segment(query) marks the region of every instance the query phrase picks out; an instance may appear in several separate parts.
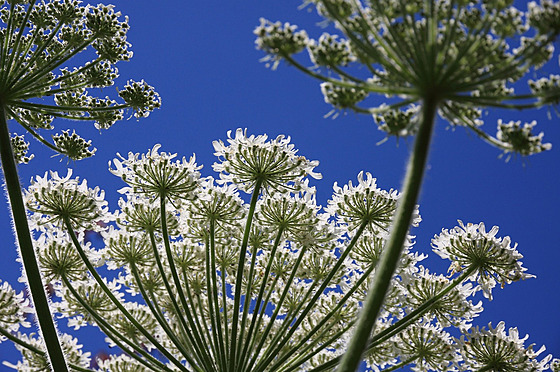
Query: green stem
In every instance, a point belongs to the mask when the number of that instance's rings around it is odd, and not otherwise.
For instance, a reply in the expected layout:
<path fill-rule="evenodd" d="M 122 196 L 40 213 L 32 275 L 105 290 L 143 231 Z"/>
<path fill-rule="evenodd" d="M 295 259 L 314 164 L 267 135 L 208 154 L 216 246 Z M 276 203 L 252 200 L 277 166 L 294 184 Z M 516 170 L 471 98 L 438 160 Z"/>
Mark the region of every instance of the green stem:
<path fill-rule="evenodd" d="M 103 291 L 120 311 L 123 316 L 127 318 L 140 333 L 150 342 L 172 363 L 182 371 L 187 371 L 186 367 L 182 364 L 165 348 L 156 340 L 155 336 L 146 330 L 130 313 L 124 306 L 107 285 L 103 279 L 92 264 L 82 247 L 71 224 L 69 217 L 65 216 L 63 218 L 64 225 L 80 257 L 95 280 L 100 286 Z M 197 372 L 202 372 L 201 368 L 198 368 L 193 360 L 189 358 L 187 360 Z M 87 308 L 85 304 L 80 301 L 82 305 Z M 99 323 L 99 318 L 95 320 Z"/>
<path fill-rule="evenodd" d="M 243 275 L 249 237 L 251 229 L 252 221 L 261 189 L 263 181 L 259 179 L 255 184 L 246 221 L 245 229 L 242 243 L 240 248 L 239 259 L 235 284 L 234 302 L 232 318 L 232 326 L 231 337 L 230 354 L 229 361 L 236 361 L 238 331 L 239 315 L 238 311 L 240 306 Z M 235 371 L 235 363 L 231 363 L 228 370 L 231 372 Z M 248 309 L 244 305 L 243 314 L 247 313 Z M 251 294 L 247 293 L 246 296 Z"/>
<path fill-rule="evenodd" d="M 206 323 L 204 314 L 202 310 L 202 306 L 198 306 L 198 314 L 197 311 L 197 307 L 194 301 L 189 285 L 188 277 L 185 269 L 183 267 L 182 272 L 183 281 L 185 284 L 185 288 L 188 301 L 193 313 L 192 317 L 195 324 L 193 328 L 194 332 L 198 334 L 202 341 L 204 345 L 207 345 L 207 349 L 211 351 L 209 354 L 217 355 L 216 349 L 211 341 L 211 337 L 209 333 L 209 328 Z M 200 295 L 196 297 L 200 300 Z M 204 326 L 200 324 L 204 322 Z"/>
<path fill-rule="evenodd" d="M 331 280 L 342 266 L 346 258 L 350 253 L 364 231 L 368 224 L 368 221 L 363 221 L 357 229 L 355 234 L 350 243 L 342 253 L 329 273 L 324 279 L 319 288 L 308 302 L 307 300 L 300 305 L 307 304 L 304 310 L 298 316 L 297 313 L 302 308 L 300 307 L 294 312 L 294 316 L 289 321 L 287 316 L 284 320 L 283 324 L 291 328 L 286 332 L 286 328 L 281 327 L 277 334 L 263 354 L 262 359 L 253 370 L 260 372 L 266 370 L 272 361 L 278 356 L 285 344 L 291 341 L 291 337 L 295 332 L 311 310 L 316 305 L 319 298 L 324 292 Z M 315 287 L 312 285 L 308 293 Z"/>
<path fill-rule="evenodd" d="M 477 268 L 473 266 L 464 271 L 462 275 L 454 279 L 450 284 L 420 306 L 392 325 L 391 326 L 376 334 L 369 340 L 366 350 L 368 351 L 388 340 L 405 329 L 415 321 L 429 311 L 432 306 L 469 277 Z M 340 362 L 341 357 L 337 357 L 322 365 L 308 372 L 316 372 L 329 371 Z"/>
<path fill-rule="evenodd" d="M 422 118 L 412 154 L 409 161 L 402 195 L 399 202 L 389 240 L 384 249 L 372 281 L 372 286 L 367 296 L 358 320 L 356 330 L 337 370 L 339 372 L 351 372 L 356 371 L 362 359 L 362 355 L 366 348 L 369 337 L 373 329 L 398 262 L 416 205 L 428 156 L 432 130 L 434 125 L 438 102 L 436 97 L 430 96 L 423 102 L 422 113 Z"/>
<path fill-rule="evenodd" d="M 80 295 L 73 286 L 71 282 L 64 275 L 61 279 L 65 285 L 74 297 L 84 308 L 96 322 L 96 326 L 106 335 L 122 350 L 129 355 L 149 368 L 160 368 L 161 371 L 172 372 L 172 370 L 146 351 L 143 347 L 134 342 L 133 340 L 117 330 L 110 324 L 106 318 L 102 316 L 87 303 Z M 122 343 L 124 342 L 129 345 L 132 349 L 130 349 Z M 140 355 L 144 357 L 147 359 L 142 359 Z"/>
<path fill-rule="evenodd" d="M 139 290 L 146 304 L 170 340 L 177 348 L 182 355 L 188 355 L 189 353 L 186 349 L 184 344 L 178 339 L 176 334 L 171 330 L 163 312 L 159 306 L 153 292 L 148 293 L 142 283 L 141 277 L 135 263 L 131 262 L 129 266 Z M 185 331 L 180 327 L 176 327 L 180 329 L 184 339 L 187 339 Z"/>
<path fill-rule="evenodd" d="M 22 195 L 16 163 L 11 145 L 11 141 L 4 108 L 4 104 L 0 101 L 0 156 L 9 200 L 11 207 L 13 221 L 22 260 L 29 288 L 36 313 L 41 333 L 45 342 L 47 349 L 48 358 L 54 370 L 58 372 L 68 371 L 63 352 L 57 335 L 57 331 L 50 310 L 33 245 Z"/>
<path fill-rule="evenodd" d="M 218 348 L 218 354 L 215 359 L 219 359 L 220 366 L 220 370 L 225 371 L 227 368 L 228 363 L 226 361 L 226 347 L 224 343 L 218 296 L 218 291 L 216 267 L 216 255 L 215 232 L 215 221 L 212 217 L 210 220 L 210 228 L 207 247 L 206 271 L 207 273 L 207 286 L 208 302 L 213 332 L 215 343 Z M 228 327 L 225 323 L 224 327 Z M 218 360 L 216 360 L 216 364 L 218 364 Z M 225 288 L 221 289 L 225 291 Z"/>
<path fill-rule="evenodd" d="M 317 332 L 335 315 L 338 310 L 340 310 L 352 295 L 357 291 L 364 281 L 368 279 L 375 266 L 371 265 L 362 275 L 349 291 L 345 295 L 332 310 L 317 323 L 301 340 L 280 358 L 272 366 L 276 365 L 280 366 L 295 353 L 303 355 L 313 346 L 313 343 L 306 346 L 305 343 L 313 337 L 315 337 Z M 305 358 L 302 363 L 308 359 Z M 320 338 L 316 337 L 317 341 Z"/>
<path fill-rule="evenodd" d="M 257 355 L 259 354 L 254 350 L 261 350 L 275 322 L 278 315 L 281 310 L 287 295 L 292 284 L 299 267 L 303 259 L 305 253 L 307 252 L 308 246 L 304 245 L 300 251 L 289 278 L 285 284 L 284 289 L 282 293 L 274 311 L 265 330 L 261 333 L 259 343 L 256 349 L 254 347 L 257 340 L 256 337 L 252 339 L 250 345 L 248 342 L 245 346 L 243 353 L 249 356 L 245 361 L 241 369 L 242 371 L 246 370 L 247 364 L 250 360 L 250 357 L 252 354 Z"/>
<path fill-rule="evenodd" d="M 174 283 L 177 291 L 177 295 L 184 310 L 189 325 L 194 328 L 194 323 L 192 320 L 191 315 L 188 309 L 188 305 L 183 291 L 183 287 L 178 275 L 174 261 L 171 249 L 167 223 L 166 196 L 163 192 L 160 196 L 160 206 L 161 218 L 162 236 L 169 267 L 172 277 Z M 185 321 L 183 313 L 177 303 L 162 266 L 158 263 L 160 267 L 161 274 L 167 289 L 177 313 L 177 315 L 186 332 L 191 333 L 191 332 Z M 198 334 L 194 333 L 193 335 L 195 339 L 193 342 L 193 346 L 198 350 L 198 354 L 204 358 L 207 365 L 211 365 L 211 359 L 205 351 L 204 345 L 201 340 Z M 155 256 L 159 263 L 159 255 L 155 243 L 155 237 L 152 230 L 149 235 L 153 245 Z"/>
<path fill-rule="evenodd" d="M 264 311 L 267 305 L 267 301 L 262 301 L 268 279 L 277 249 L 280 243 L 284 231 L 284 227 L 280 227 L 273 246 L 271 250 L 267 265 L 260 287 L 253 311 L 251 322 L 246 337 L 243 337 L 245 327 L 245 323 L 242 322 L 241 331 L 241 338 L 245 338 L 245 344 L 249 344 L 253 335 L 255 328 L 257 319 L 259 314 L 259 310 Z M 244 364 L 248 358 L 250 356 L 240 352 L 236 361 L 238 367 Z M 274 288 L 273 287 L 269 290 L 272 292 Z M 242 346 L 240 341 L 240 351 Z M 247 350 L 244 346 L 242 350 Z"/>

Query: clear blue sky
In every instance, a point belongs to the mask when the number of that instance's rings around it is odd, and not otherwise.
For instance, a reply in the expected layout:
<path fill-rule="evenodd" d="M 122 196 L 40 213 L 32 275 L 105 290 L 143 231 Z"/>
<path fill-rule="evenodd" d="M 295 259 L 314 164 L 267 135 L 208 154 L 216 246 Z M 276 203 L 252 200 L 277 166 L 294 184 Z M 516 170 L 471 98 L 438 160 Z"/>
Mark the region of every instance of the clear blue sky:
<path fill-rule="evenodd" d="M 88 183 L 105 189 L 112 210 L 116 208 L 117 189 L 124 185 L 107 171 L 107 163 L 116 153 L 143 152 L 160 142 L 163 150 L 188 156 L 196 152 L 198 164 L 204 164 L 203 175 L 212 175 L 211 165 L 214 161 L 212 139 L 225 139 L 227 131 L 242 127 L 255 134 L 289 134 L 302 155 L 321 162 L 318 168 L 324 178 L 316 183 L 319 203 L 325 205 L 335 181 L 342 184 L 355 179 L 360 170 L 371 172 L 383 188 L 399 188 L 412 141 L 401 140 L 397 146 L 393 139 L 382 145 L 375 145 L 385 137 L 375 126 L 371 117 L 349 113 L 334 120 L 322 118 L 332 108 L 323 102 L 318 82 L 283 64 L 275 71 L 268 70 L 259 60 L 263 55 L 255 49 L 252 31 L 262 17 L 299 24 L 316 38 L 322 31 L 314 24 L 319 20 L 315 14 L 297 9 L 301 1 L 246 0 L 235 2 L 215 1 L 113 1 L 116 7 L 130 17 L 131 30 L 128 37 L 135 55 L 130 62 L 118 65 L 121 76 L 117 84 L 122 87 L 127 78 L 142 79 L 155 86 L 162 97 L 162 108 L 146 119 L 125 121 L 100 134 L 90 123 L 55 122 L 56 129 L 74 128 L 84 137 L 92 139 L 98 150 L 94 158 L 68 164 L 35 143 L 31 145 L 37 157 L 29 164 L 21 167 L 22 183 L 27 186 L 31 176 L 53 168 L 65 173 L 67 166 L 73 167 L 75 175 L 88 179 Z M 538 278 L 512 284 L 494 292 L 494 301 L 484 303 L 485 311 L 475 324 L 484 325 L 505 320 L 507 327 L 517 326 L 521 334 L 530 333 L 529 342 L 547 346 L 547 351 L 560 358 L 560 247 L 558 233 L 560 202 L 558 190 L 560 155 L 560 119 L 553 115 L 550 121 L 545 109 L 528 112 L 490 112 L 484 116 L 489 133 L 495 133 L 497 119 L 539 121 L 538 129 L 545 132 L 545 141 L 554 143 L 551 151 L 525 159 L 513 159 L 508 164 L 498 157 L 500 152 L 461 128 L 451 129 L 442 119 L 438 123 L 420 204 L 423 221 L 415 231 L 418 249 L 431 255 L 426 264 L 433 271 L 444 273 L 449 265 L 431 253 L 430 238 L 442 229 L 454 227 L 457 220 L 500 226 L 500 236 L 510 235 L 524 257 L 524 266 Z M 0 240 L 2 247 L 0 278 L 20 288 L 16 280 L 19 272 L 7 208 L 6 202 L 0 210 Z M 8 342 L 0 345 L 0 360 L 17 361 L 16 353 Z M 557 56 L 545 69 L 548 73 L 560 73 Z M 0 371 L 10 370 L 0 364 Z"/>

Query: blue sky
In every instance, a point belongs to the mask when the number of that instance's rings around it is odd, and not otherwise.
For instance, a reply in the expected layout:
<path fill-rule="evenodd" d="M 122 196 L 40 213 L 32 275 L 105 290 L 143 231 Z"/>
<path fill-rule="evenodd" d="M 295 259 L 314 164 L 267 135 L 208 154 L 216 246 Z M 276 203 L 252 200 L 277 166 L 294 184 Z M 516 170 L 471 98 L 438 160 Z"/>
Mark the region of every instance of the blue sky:
<path fill-rule="evenodd" d="M 32 142 L 32 150 L 37 156 L 31 163 L 20 168 L 22 183 L 27 186 L 31 177 L 52 168 L 66 174 L 66 167 L 73 167 L 74 173 L 105 190 L 111 209 L 115 208 L 121 181 L 107 171 L 107 164 L 117 153 L 144 152 L 156 143 L 162 143 L 162 150 L 188 156 L 195 152 L 204 175 L 212 175 L 211 165 L 214 161 L 212 140 L 226 138 L 226 132 L 241 127 L 255 134 L 290 135 L 301 155 L 321 162 L 317 170 L 323 174 L 323 180 L 316 181 L 319 203 L 325 205 L 332 192 L 333 182 L 343 184 L 354 179 L 361 170 L 371 172 L 383 189 L 399 188 L 412 140 L 390 140 L 380 146 L 375 144 L 384 138 L 370 117 L 349 112 L 333 120 L 322 117 L 332 109 L 323 101 L 318 82 L 283 64 L 275 71 L 271 71 L 258 61 L 264 55 L 255 49 L 253 31 L 260 17 L 299 24 L 315 37 L 320 35 L 316 14 L 297 9 L 301 1 L 245 0 L 241 2 L 205 1 L 114 1 L 117 9 L 130 17 L 131 30 L 128 35 L 134 54 L 132 61 L 118 65 L 121 76 L 116 84 L 122 87 L 128 78 L 145 80 L 156 88 L 162 97 L 162 107 L 147 119 L 123 121 L 101 134 L 89 123 L 56 122 L 56 129 L 73 128 L 84 137 L 92 139 L 98 150 L 93 158 L 70 164 Z M 494 292 L 494 301 L 484 303 L 485 311 L 475 324 L 484 325 L 505 320 L 507 327 L 517 326 L 521 334 L 530 333 L 529 343 L 545 344 L 548 352 L 560 358 L 560 294 L 559 285 L 560 245 L 558 241 L 560 200 L 558 190 L 560 155 L 556 141 L 560 136 L 560 119 L 553 114 L 550 120 L 546 109 L 527 112 L 488 112 L 484 117 L 489 133 L 495 133 L 497 119 L 539 121 L 538 130 L 545 132 L 545 142 L 552 142 L 553 150 L 526 159 L 516 158 L 507 163 L 497 157 L 501 152 L 461 128 L 452 129 L 442 119 L 438 121 L 420 202 L 420 212 L 424 221 L 415 229 L 417 250 L 431 254 L 425 264 L 433 271 L 445 273 L 449 265 L 430 251 L 430 239 L 444 228 L 452 228 L 458 220 L 500 226 L 500 236 L 510 235 L 524 257 L 524 266 L 538 278 L 512 284 Z M 19 272 L 7 208 L 6 202 L 0 210 L 0 241 L 3 245 L 0 278 L 21 289 L 16 280 Z M 7 342 L 0 345 L 0 360 L 17 361 L 16 352 Z M 546 73 L 560 73 L 559 60 L 557 56 L 545 69 Z M 0 364 L 0 371 L 9 370 Z"/>

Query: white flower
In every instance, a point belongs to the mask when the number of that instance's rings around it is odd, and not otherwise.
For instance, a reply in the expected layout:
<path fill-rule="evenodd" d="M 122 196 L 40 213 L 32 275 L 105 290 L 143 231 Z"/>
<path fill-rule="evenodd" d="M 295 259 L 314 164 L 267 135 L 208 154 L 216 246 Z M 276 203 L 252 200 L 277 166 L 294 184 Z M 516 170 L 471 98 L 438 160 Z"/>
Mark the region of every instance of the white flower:
<path fill-rule="evenodd" d="M 387 231 L 391 223 L 396 208 L 399 195 L 397 191 L 392 189 L 388 191 L 383 190 L 377 187 L 376 180 L 369 172 L 364 173 L 363 171 L 358 174 L 358 184 L 354 186 L 352 181 L 340 188 L 336 182 L 333 187 L 334 191 L 332 199 L 328 201 L 328 205 L 326 209 L 332 216 L 337 216 L 343 222 L 348 224 L 351 231 L 363 223 L 366 223 L 369 228 L 375 231 Z M 413 217 L 412 225 L 417 226 L 420 221 L 420 219 L 417 209 Z"/>
<path fill-rule="evenodd" d="M 104 192 L 97 187 L 93 189 L 89 188 L 85 179 L 81 183 L 78 178 L 71 179 L 72 174 L 72 170 L 68 168 L 68 174 L 64 177 L 60 177 L 57 172 L 50 171 L 50 177 L 49 179 L 47 171 L 43 177 L 38 176 L 31 180 L 31 184 L 25 193 L 24 197 L 28 209 L 38 214 L 39 223 L 44 223 L 51 222 L 59 225 L 63 225 L 66 218 L 76 226 L 97 229 L 96 221 L 109 221 L 111 217 L 107 209 L 107 203 L 104 199 Z"/>
<path fill-rule="evenodd" d="M 192 192 L 196 189 L 200 175 L 199 171 L 202 167 L 196 164 L 194 155 L 187 161 L 185 157 L 180 160 L 173 161 L 177 155 L 158 151 L 161 145 L 157 144 L 146 153 L 141 155 L 130 152 L 127 159 L 118 154 L 120 159 L 113 159 L 114 168 L 109 164 L 109 171 L 122 179 L 131 186 L 118 191 L 122 193 L 127 193 L 131 192 L 161 197 L 184 199 L 188 199 L 192 197 Z"/>
<path fill-rule="evenodd" d="M 441 234 L 435 236 L 432 240 L 433 250 L 441 257 L 452 261 L 449 270 L 453 273 L 465 270 L 474 269 L 471 279 L 477 280 L 486 297 L 492 300 L 492 289 L 498 281 L 502 286 L 521 279 L 531 278 L 535 276 L 525 273 L 526 269 L 519 260 L 523 257 L 516 249 L 517 245 L 510 247 L 511 241 L 509 235 L 502 239 L 496 237 L 499 228 L 495 225 L 490 231 L 486 232 L 484 223 L 476 224 L 469 223 L 465 225 L 459 220 L 459 225 L 451 230 L 443 229 Z"/>
<path fill-rule="evenodd" d="M 23 292 L 16 293 L 8 283 L 0 281 L 0 327 L 10 332 L 17 332 L 20 326 L 26 327 L 30 327 L 30 323 L 27 319 L 27 314 L 33 314 L 34 310 L 29 305 L 29 300 L 25 298 Z M 0 335 L 0 343 L 6 338 Z"/>
<path fill-rule="evenodd" d="M 308 175 L 318 180 L 322 176 L 312 170 L 318 165 L 318 161 L 311 161 L 302 156 L 298 156 L 293 144 L 290 144 L 290 137 L 279 135 L 276 139 L 267 141 L 267 135 L 247 136 L 246 130 L 236 129 L 235 137 L 231 138 L 231 131 L 228 131 L 228 146 L 221 141 L 213 141 L 215 154 L 221 162 L 213 164 L 213 169 L 220 174 L 221 182 L 231 182 L 235 184 L 242 190 L 248 192 L 259 183 L 265 190 L 269 189 L 281 192 L 286 191 L 299 192 L 304 184 L 304 178 Z"/>
<path fill-rule="evenodd" d="M 549 355 L 539 360 L 536 358 L 546 350 L 544 346 L 538 350 L 534 351 L 534 343 L 525 348 L 524 343 L 528 337 L 520 338 L 517 328 L 510 328 L 507 334 L 505 328 L 505 324 L 502 320 L 495 328 L 489 322 L 488 329 L 472 328 L 469 333 L 459 339 L 460 350 L 465 362 L 466 367 L 475 370 L 486 370 L 496 372 L 539 372 L 548 369 L 547 364 L 553 356 Z"/>

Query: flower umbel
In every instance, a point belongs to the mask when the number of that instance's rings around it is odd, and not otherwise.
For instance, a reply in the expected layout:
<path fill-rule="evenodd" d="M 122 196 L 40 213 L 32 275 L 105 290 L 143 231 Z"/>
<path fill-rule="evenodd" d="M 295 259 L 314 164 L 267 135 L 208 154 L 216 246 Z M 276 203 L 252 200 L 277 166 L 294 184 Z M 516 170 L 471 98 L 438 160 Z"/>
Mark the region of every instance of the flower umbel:
<path fill-rule="evenodd" d="M 124 102 L 120 103 L 108 97 L 96 97 L 91 90 L 112 86 L 119 75 L 116 63 L 130 59 L 132 55 L 127 39 L 128 19 L 115 10 L 113 5 L 82 5 L 81 1 L 71 0 L 50 1 L 2 2 L 0 22 L 2 43 L 0 55 L 0 104 L 6 117 L 17 121 L 31 135 L 52 149 L 73 159 L 81 158 L 56 141 L 52 144 L 37 129 L 52 130 L 51 122 L 56 118 L 95 122 L 96 128 L 108 128 L 118 120 L 123 119 L 123 110 L 132 109 L 136 117 L 147 117 L 150 111 L 160 107 L 161 99 L 154 89 L 143 81 L 138 82 L 130 81 L 118 93 Z M 89 61 L 72 64 L 77 54 L 89 57 Z M 51 103 L 42 103 L 50 97 Z"/>
<path fill-rule="evenodd" d="M 438 0 L 424 2 L 414 1 L 311 0 L 304 3 L 314 6 L 319 16 L 325 20 L 319 24 L 330 30 L 315 40 L 304 31 L 295 32 L 297 26 L 262 19 L 255 31 L 257 48 L 267 54 L 263 61 L 274 61 L 273 68 L 282 61 L 321 81 L 321 90 L 327 103 L 333 106 L 335 110 L 351 110 L 373 116 L 380 129 L 391 135 L 407 136 L 416 134 L 420 121 L 413 108 L 430 100 L 434 101 L 440 116 L 453 125 L 468 127 L 487 142 L 505 151 L 519 151 L 510 144 L 483 131 L 481 118 L 484 108 L 522 109 L 558 104 L 560 100 L 559 78 L 555 75 L 528 82 L 531 94 L 517 93 L 511 86 L 529 74 L 535 74 L 553 57 L 554 43 L 560 33 L 559 21 L 560 5 L 550 0 L 528 3 L 526 11 L 518 9 L 509 1 L 460 1 Z M 388 96 L 390 104 L 379 105 L 365 97 L 376 93 Z M 540 151 L 528 151 L 524 148 L 520 154 L 529 155 Z M 547 146 L 530 148 L 546 150 Z"/>
<path fill-rule="evenodd" d="M 486 329 L 473 328 L 467 335 L 462 337 L 460 341 L 461 349 L 461 353 L 467 362 L 466 364 L 473 370 L 486 370 L 496 372 L 540 372 L 548 369 L 548 363 L 552 357 L 551 354 L 539 360 L 536 358 L 546 350 L 544 346 L 538 350 L 534 350 L 534 343 L 525 348 L 524 343 L 528 337 L 520 338 L 517 328 L 510 328 L 508 333 L 506 331 L 504 322 L 500 322 L 494 329 L 490 323 Z"/>
<path fill-rule="evenodd" d="M 248 136 L 240 130 L 228 145 L 213 143 L 221 162 L 213 166 L 221 175 L 220 183 L 210 176 L 201 179 L 194 158 L 175 160 L 178 155 L 159 152 L 159 144 L 146 154 L 134 154 L 112 161 L 110 171 L 127 183 L 115 213 L 109 214 L 101 191 L 72 176 L 71 170 L 64 178 L 53 172 L 34 178 L 25 195 L 30 210 L 35 248 L 43 275 L 52 289 L 52 309 L 73 329 L 96 325 L 105 335 L 108 346 L 121 349 L 98 364 L 100 371 L 170 371 L 226 372 L 237 371 L 327 371 L 339 364 L 365 303 L 364 297 L 377 283 L 370 279 L 384 270 L 383 261 L 399 193 L 378 188 L 372 174 L 360 172 L 357 185 L 335 186 L 332 198 L 326 209 L 316 205 L 315 188 L 307 184 L 316 164 L 296 155 L 296 151 L 283 135 L 270 142 L 266 136 Z M 367 366 L 370 371 L 395 370 L 410 364 L 413 371 L 493 370 L 503 372 L 540 371 L 548 368 L 548 358 L 536 360 L 541 351 L 526 350 L 513 331 L 504 337 L 501 326 L 490 331 L 471 331 L 466 342 L 452 339 L 452 326 L 465 333 L 482 309 L 481 303 L 473 304 L 470 299 L 480 286 L 488 295 L 496 282 L 505 283 L 528 277 L 509 238 L 496 238 L 497 227 L 486 233 L 484 225 L 460 224 L 459 228 L 444 231 L 433 240 L 434 250 L 443 257 L 453 259 L 452 270 L 463 273 L 452 278 L 431 273 L 418 263 L 427 256 L 414 251 L 414 237 L 407 234 L 380 314 L 375 318 L 376 328 L 368 334 Z M 22 370 L 44 367 L 47 362 L 42 340 L 20 332 L 29 311 L 27 301 L 4 283 L 0 288 L 0 342 L 7 338 L 18 343 L 24 360 L 7 366 Z M 71 369 L 84 370 L 90 357 L 75 340 L 62 335 L 62 345 Z M 86 237 L 93 228 L 103 238 L 93 246 Z M 249 203 L 237 193 L 239 188 L 253 192 Z M 413 205 L 412 226 L 420 224 L 417 206 Z M 95 222 L 114 219 L 108 226 Z M 480 285 L 475 287 L 469 280 L 476 279 Z M 265 190 L 255 187 L 258 181 Z"/>
<path fill-rule="evenodd" d="M 107 220 L 110 218 L 106 207 L 107 203 L 104 199 L 104 192 L 97 187 L 93 189 L 88 188 L 86 179 L 80 182 L 79 178 L 71 179 L 72 171 L 68 170 L 66 177 L 60 177 L 57 172 L 50 172 L 50 179 L 47 172 L 43 177 L 38 176 L 31 180 L 31 184 L 25 195 L 26 203 L 28 209 L 45 217 L 39 223 L 51 222 L 60 226 L 64 224 L 65 219 L 67 219 L 77 226 L 94 228 L 96 224 L 99 220 Z"/>
<path fill-rule="evenodd" d="M 129 153 L 128 158 L 124 158 L 118 154 L 120 159 L 113 159 L 114 168 L 109 169 L 115 175 L 120 177 L 132 187 L 121 189 L 121 192 L 133 191 L 136 193 L 143 193 L 150 197 L 177 198 L 183 199 L 192 197 L 192 192 L 196 189 L 198 180 L 200 176 L 199 170 L 203 167 L 197 166 L 194 155 L 188 162 L 184 156 L 181 160 L 172 161 L 178 155 L 159 151 L 161 145 L 157 144 L 144 155 Z"/>
<path fill-rule="evenodd" d="M 460 272 L 464 270 L 474 269 L 473 279 L 478 282 L 486 297 L 492 299 L 492 289 L 498 282 L 503 286 L 512 282 L 533 277 L 535 276 L 527 273 L 520 260 L 523 256 L 516 250 L 517 244 L 511 247 L 511 240 L 509 236 L 497 239 L 498 227 L 494 226 L 490 231 L 486 232 L 484 223 L 475 224 L 469 223 L 465 225 L 459 220 L 459 225 L 450 230 L 443 229 L 441 234 L 435 236 L 432 240 L 433 250 L 442 258 L 451 260 L 449 271 L 453 273 Z"/>
<path fill-rule="evenodd" d="M 237 129 L 234 137 L 228 131 L 228 146 L 221 141 L 213 141 L 215 154 L 221 162 L 213 164 L 213 170 L 220 173 L 220 179 L 225 182 L 233 182 L 242 190 L 248 192 L 254 187 L 257 182 L 261 183 L 263 188 L 281 192 L 286 191 L 299 192 L 304 185 L 302 181 L 308 175 L 316 179 L 320 179 L 322 174 L 312 171 L 318 165 L 318 161 L 311 161 L 302 156 L 298 156 L 293 144 L 290 144 L 290 138 L 282 135 L 273 140 L 267 141 L 267 135 L 251 136 L 246 136 L 246 130 Z"/>

